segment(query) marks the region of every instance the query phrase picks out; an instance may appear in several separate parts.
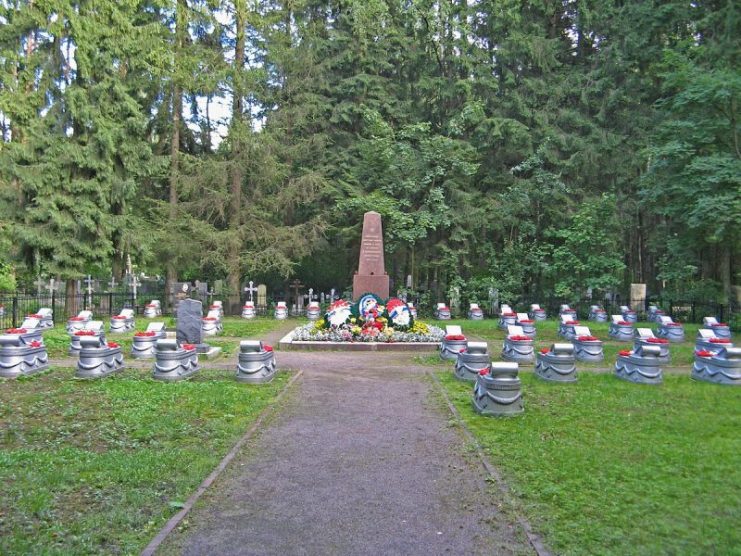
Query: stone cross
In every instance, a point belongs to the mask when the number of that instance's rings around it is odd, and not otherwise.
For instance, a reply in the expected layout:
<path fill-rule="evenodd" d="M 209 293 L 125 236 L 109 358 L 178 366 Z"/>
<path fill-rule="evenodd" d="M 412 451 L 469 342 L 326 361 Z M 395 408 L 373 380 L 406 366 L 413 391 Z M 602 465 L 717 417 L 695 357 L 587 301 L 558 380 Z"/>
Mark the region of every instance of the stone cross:
<path fill-rule="evenodd" d="M 323 304 L 325 303 L 325 294 L 326 293 L 322 292 L 320 294 L 320 303 Z"/>
<path fill-rule="evenodd" d="M 114 288 L 118 285 L 115 280 L 115 276 L 112 275 L 111 281 L 108 284 L 111 290 L 116 289 Z"/>
<path fill-rule="evenodd" d="M 310 302 L 314 300 L 313 295 L 313 288 L 309 288 L 308 293 L 308 301 Z"/>
<path fill-rule="evenodd" d="M 55 279 L 51 277 L 49 283 L 46 287 L 46 289 L 48 289 L 50 294 L 58 289 L 58 285 L 56 284 L 55 283 Z"/>
<path fill-rule="evenodd" d="M 37 295 L 41 295 L 41 292 L 45 285 L 45 282 L 41 279 L 40 275 L 35 283 L 35 284 L 37 288 Z"/>
<path fill-rule="evenodd" d="M 257 292 L 257 288 L 253 286 L 254 282 L 250 280 L 247 287 L 244 288 L 244 291 L 248 293 L 250 302 L 253 302 L 253 292 Z"/>
<path fill-rule="evenodd" d="M 333 287 L 330 292 L 330 303 L 333 303 L 335 299 L 335 290 Z"/>

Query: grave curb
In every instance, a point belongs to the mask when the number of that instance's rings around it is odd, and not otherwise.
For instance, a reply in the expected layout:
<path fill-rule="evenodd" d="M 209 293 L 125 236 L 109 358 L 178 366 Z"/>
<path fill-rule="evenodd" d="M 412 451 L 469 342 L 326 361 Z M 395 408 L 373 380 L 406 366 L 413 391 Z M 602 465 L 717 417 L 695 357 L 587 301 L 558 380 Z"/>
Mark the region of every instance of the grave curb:
<path fill-rule="evenodd" d="M 500 492 L 507 498 L 511 498 L 512 496 L 508 486 L 497 469 L 488 459 L 484 453 L 482 447 L 467 427 L 456 407 L 452 403 L 447 393 L 434 372 L 427 371 L 427 374 L 431 377 L 437 391 L 442 395 L 449 410 L 454 417 L 466 440 L 474 446 L 477 455 L 483 467 L 496 484 Z M 515 515 L 518 523 L 522 528 L 530 544 L 538 556 L 552 556 L 552 554 L 545 546 L 538 535 L 532 531 L 533 529 L 526 517 L 525 517 L 515 510 Z"/>
<path fill-rule="evenodd" d="M 281 350 L 290 351 L 336 351 L 359 352 L 427 352 L 439 350 L 439 342 L 420 342 L 416 343 L 408 342 L 340 342 L 318 341 L 293 341 L 291 338 L 293 330 L 281 338 L 278 344 Z"/>
<path fill-rule="evenodd" d="M 201 483 L 196 490 L 188 499 L 181 510 L 171 517 L 157 534 L 141 552 L 139 556 L 152 556 L 159 547 L 176 528 L 189 512 L 198 500 L 215 481 L 235 457 L 245 444 L 253 435 L 267 417 L 275 408 L 295 382 L 304 374 L 300 369 L 288 382 L 276 397 L 274 401 L 263 410 L 255 421 L 238 441 L 234 444 L 230 450 L 222 459 L 217 466 Z"/>

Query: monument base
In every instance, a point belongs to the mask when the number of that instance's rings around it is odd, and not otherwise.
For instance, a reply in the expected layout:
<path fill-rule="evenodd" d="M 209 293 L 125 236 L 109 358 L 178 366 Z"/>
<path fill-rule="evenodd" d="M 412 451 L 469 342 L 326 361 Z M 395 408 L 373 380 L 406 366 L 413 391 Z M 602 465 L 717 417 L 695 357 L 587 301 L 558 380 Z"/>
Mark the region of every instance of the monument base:
<path fill-rule="evenodd" d="M 372 293 L 376 295 L 382 300 L 386 300 L 389 296 L 389 278 L 388 274 L 378 275 L 367 275 L 355 274 L 353 278 L 353 300 L 357 301 L 359 297 L 366 293 Z"/>

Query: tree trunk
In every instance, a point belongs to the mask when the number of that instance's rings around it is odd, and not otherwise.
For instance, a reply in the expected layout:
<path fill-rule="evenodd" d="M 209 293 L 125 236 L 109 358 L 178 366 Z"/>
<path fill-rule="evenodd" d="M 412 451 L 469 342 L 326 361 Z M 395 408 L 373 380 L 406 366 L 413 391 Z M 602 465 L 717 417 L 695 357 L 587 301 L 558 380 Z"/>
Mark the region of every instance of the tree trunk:
<path fill-rule="evenodd" d="M 244 0 L 234 0 L 235 20 L 235 52 L 233 69 L 232 130 L 232 158 L 230 184 L 231 204 L 230 202 L 229 236 L 232 244 L 231 257 L 228 266 L 227 284 L 231 294 L 228 305 L 231 313 L 236 313 L 236 306 L 239 302 L 241 271 L 240 259 L 241 243 L 242 182 L 243 178 L 240 157 L 242 146 L 243 134 L 247 132 L 244 120 L 244 96 L 243 67 L 245 52 L 245 38 L 246 8 Z"/>
<path fill-rule="evenodd" d="M 172 135 L 170 153 L 171 158 L 169 182 L 169 227 L 172 231 L 176 230 L 178 201 L 178 192 L 177 188 L 179 173 L 180 132 L 182 117 L 182 88 L 179 75 L 180 61 L 185 40 L 185 35 L 187 23 L 186 16 L 187 5 L 185 0 L 177 0 L 173 78 L 172 97 Z M 170 292 L 177 279 L 177 270 L 174 258 L 168 258 L 166 269 L 165 298 L 164 303 L 169 306 L 174 302 L 174 298 L 170 296 Z"/>

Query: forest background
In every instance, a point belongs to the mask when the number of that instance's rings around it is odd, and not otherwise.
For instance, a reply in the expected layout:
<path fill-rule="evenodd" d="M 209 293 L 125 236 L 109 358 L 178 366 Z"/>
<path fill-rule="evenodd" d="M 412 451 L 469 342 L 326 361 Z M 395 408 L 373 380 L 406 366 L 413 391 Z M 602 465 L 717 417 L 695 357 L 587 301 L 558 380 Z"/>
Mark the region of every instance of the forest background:
<path fill-rule="evenodd" d="M 37 275 L 67 279 L 68 292 L 87 273 L 121 277 L 130 259 L 136 270 L 177 279 L 225 279 L 232 292 L 239 291 L 245 277 L 274 284 L 296 277 L 317 289 L 348 285 L 356 265 L 363 211 L 376 210 L 384 217 L 387 270 L 398 287 L 412 274 L 415 288 L 462 286 L 469 293 L 497 287 L 502 297 L 547 293 L 575 300 L 589 291 L 626 291 L 631 282 L 648 283 L 649 292 L 728 300 L 738 279 L 741 244 L 741 148 L 739 144 L 739 44 L 741 17 L 734 1 L 490 0 L 0 0 L 0 289 L 28 287 Z"/>

